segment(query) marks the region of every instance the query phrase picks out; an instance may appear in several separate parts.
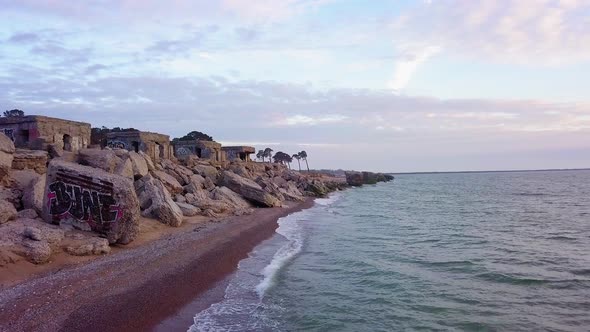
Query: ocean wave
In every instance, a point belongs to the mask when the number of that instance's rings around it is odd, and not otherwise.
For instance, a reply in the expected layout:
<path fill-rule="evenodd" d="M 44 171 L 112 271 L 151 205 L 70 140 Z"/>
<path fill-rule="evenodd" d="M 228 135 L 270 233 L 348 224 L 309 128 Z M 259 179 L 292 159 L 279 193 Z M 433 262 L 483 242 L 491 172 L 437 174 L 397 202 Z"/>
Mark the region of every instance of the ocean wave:
<path fill-rule="evenodd" d="M 279 219 L 279 226 L 276 232 L 286 238 L 288 242 L 281 247 L 274 255 L 270 263 L 263 269 L 262 273 L 264 277 L 262 281 L 256 286 L 256 291 L 261 299 L 265 294 L 275 283 L 276 277 L 280 270 L 286 266 L 297 254 L 301 252 L 303 245 L 303 234 L 301 225 L 298 221 L 302 220 L 302 214 L 306 214 L 306 210 L 302 212 Z"/>
<path fill-rule="evenodd" d="M 328 206 L 334 203 L 341 198 L 341 193 L 337 192 L 335 192 L 328 197 L 326 198 L 318 198 L 314 200 L 314 203 L 324 206 Z"/>

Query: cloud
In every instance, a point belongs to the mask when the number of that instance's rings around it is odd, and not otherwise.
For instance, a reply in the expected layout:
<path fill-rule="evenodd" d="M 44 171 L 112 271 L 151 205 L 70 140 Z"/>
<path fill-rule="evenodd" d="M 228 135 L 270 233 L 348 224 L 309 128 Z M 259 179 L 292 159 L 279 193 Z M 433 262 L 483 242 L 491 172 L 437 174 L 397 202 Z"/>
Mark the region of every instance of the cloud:
<path fill-rule="evenodd" d="M 24 32 L 26 33 L 16 33 L 11 36 L 8 40 L 8 42 L 15 43 L 30 43 L 38 41 L 41 38 L 35 33 L 28 33 Z"/>
<path fill-rule="evenodd" d="M 336 114 L 334 115 L 328 115 L 315 117 L 304 115 L 295 115 L 286 117 L 285 119 L 278 122 L 279 125 L 294 126 L 302 125 L 305 126 L 312 126 L 322 124 L 336 123 L 345 121 L 349 116 L 345 116 Z"/>
<path fill-rule="evenodd" d="M 408 41 L 420 41 L 426 45 L 434 45 L 440 47 L 446 52 L 461 56 L 467 56 L 477 59 L 487 59 L 503 63 L 546 65 L 557 65 L 590 61 L 590 29 L 588 29 L 590 13 L 590 0 L 538 0 L 532 1 L 512 0 L 500 1 L 490 0 L 474 1 L 446 0 L 420 4 L 411 11 L 407 12 L 395 20 L 393 30 L 396 36 Z"/>
<path fill-rule="evenodd" d="M 411 55 L 401 56 L 400 59 L 395 62 L 394 73 L 393 79 L 388 83 L 388 87 L 394 90 L 401 90 L 407 85 L 420 65 L 439 52 L 441 48 L 434 46 L 429 46 L 427 47 L 421 47 Z"/>

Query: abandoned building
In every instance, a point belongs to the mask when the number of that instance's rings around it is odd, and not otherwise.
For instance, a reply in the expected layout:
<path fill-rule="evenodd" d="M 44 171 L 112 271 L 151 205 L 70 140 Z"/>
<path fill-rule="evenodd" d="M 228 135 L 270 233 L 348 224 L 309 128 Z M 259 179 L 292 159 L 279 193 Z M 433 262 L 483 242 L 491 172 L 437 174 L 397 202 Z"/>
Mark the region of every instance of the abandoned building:
<path fill-rule="evenodd" d="M 226 159 L 231 161 L 239 159 L 245 161 L 251 161 L 250 154 L 252 154 L 256 151 L 254 147 L 248 146 L 229 146 L 225 147 L 222 147 L 222 150 L 225 154 Z"/>
<path fill-rule="evenodd" d="M 222 151 L 221 144 L 214 141 L 192 140 L 178 140 L 171 142 L 174 146 L 175 154 L 176 158 L 181 160 L 191 155 L 195 155 L 200 158 L 207 159 L 220 162 L 225 160 L 225 155 Z"/>
<path fill-rule="evenodd" d="M 73 121 L 43 116 L 29 115 L 30 116 L 4 117 L 0 117 L 0 132 L 3 133 L 11 139 L 17 148 L 21 148 L 41 150 L 46 150 L 49 144 L 53 144 L 66 151 L 77 151 L 88 146 L 90 141 L 91 129 L 91 125 L 87 123 Z"/>
<path fill-rule="evenodd" d="M 163 159 L 171 159 L 173 156 L 173 152 L 170 143 L 169 136 L 157 133 L 137 131 L 123 131 L 121 132 L 112 132 L 107 134 L 107 147 L 114 148 L 119 148 L 137 152 L 143 151 L 156 162 Z"/>

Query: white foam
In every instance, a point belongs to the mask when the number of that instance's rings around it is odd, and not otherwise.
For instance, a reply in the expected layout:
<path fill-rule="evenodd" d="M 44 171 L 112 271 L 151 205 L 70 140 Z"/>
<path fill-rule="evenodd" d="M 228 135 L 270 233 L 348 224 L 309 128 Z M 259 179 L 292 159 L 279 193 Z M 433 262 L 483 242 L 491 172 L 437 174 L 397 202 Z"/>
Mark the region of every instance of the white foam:
<path fill-rule="evenodd" d="M 316 204 L 324 206 L 328 206 L 334 203 L 341 198 L 341 193 L 339 192 L 335 192 L 328 197 L 326 198 L 319 198 L 314 201 Z"/>
<path fill-rule="evenodd" d="M 303 244 L 303 238 L 302 227 L 299 222 L 305 214 L 305 211 L 281 218 L 278 222 L 279 226 L 276 232 L 284 236 L 288 242 L 281 247 L 274 255 L 270 263 L 262 270 L 263 279 L 256 287 L 256 291 L 260 298 L 275 284 L 275 280 L 278 272 L 292 260 L 297 254 L 301 252 Z"/>

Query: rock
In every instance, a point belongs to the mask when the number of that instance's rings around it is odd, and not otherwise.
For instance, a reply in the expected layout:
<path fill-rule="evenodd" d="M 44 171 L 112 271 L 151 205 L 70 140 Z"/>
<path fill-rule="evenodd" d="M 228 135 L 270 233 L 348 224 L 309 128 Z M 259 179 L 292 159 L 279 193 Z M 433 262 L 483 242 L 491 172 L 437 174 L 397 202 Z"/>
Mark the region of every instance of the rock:
<path fill-rule="evenodd" d="M 195 173 L 207 178 L 211 179 L 215 184 L 219 176 L 219 172 L 215 167 L 207 165 L 197 164 L 192 169 Z"/>
<path fill-rule="evenodd" d="M 215 200 L 223 201 L 224 202 L 234 209 L 241 210 L 251 208 L 251 204 L 238 194 L 230 189 L 226 187 L 222 186 L 223 187 L 216 187 L 211 193 L 211 198 Z"/>
<path fill-rule="evenodd" d="M 0 181 L 2 181 L 9 173 L 11 169 L 14 156 L 15 149 L 14 144 L 6 135 L 0 133 Z"/>
<path fill-rule="evenodd" d="M 40 241 L 44 238 L 42 238 L 41 230 L 37 228 L 29 226 L 27 226 L 24 231 L 23 235 L 27 238 L 32 239 L 30 240 Z"/>
<path fill-rule="evenodd" d="M 29 169 L 24 170 L 13 170 L 9 176 L 15 181 L 13 183 L 16 188 L 22 192 L 24 192 L 30 185 L 36 179 L 42 175 L 40 175 L 34 171 Z"/>
<path fill-rule="evenodd" d="M 169 192 L 159 179 L 157 179 L 151 175 L 148 175 L 135 182 L 135 186 L 139 199 L 143 215 L 147 217 L 152 217 L 157 219 L 161 222 L 170 226 L 177 227 L 181 225 L 183 220 L 183 214 L 179 206 L 173 201 Z"/>
<path fill-rule="evenodd" d="M 102 150 L 98 149 L 83 149 L 79 151 L 78 160 L 80 164 L 103 170 L 110 173 L 114 173 L 117 166 L 120 162 L 120 158 L 116 156 L 115 152 L 111 150 L 106 149 Z"/>
<path fill-rule="evenodd" d="M 135 193 L 133 182 L 127 178 L 121 176 L 108 173 L 102 170 L 55 159 L 51 162 L 48 169 L 42 216 L 47 222 L 58 224 L 64 223 L 70 224 L 79 229 L 96 232 L 105 235 L 110 243 L 117 243 L 126 244 L 134 240 L 139 232 L 139 219 L 140 215 L 139 202 Z"/>
<path fill-rule="evenodd" d="M 23 243 L 25 249 L 25 253 L 27 260 L 35 264 L 41 264 L 46 263 L 49 259 L 51 255 L 52 251 L 50 246 L 47 241 L 39 241 L 27 239 Z"/>
<path fill-rule="evenodd" d="M 146 176 L 149 172 L 148 164 L 147 163 L 144 157 L 143 157 L 138 153 L 137 153 L 133 151 L 129 153 L 130 160 L 131 160 L 134 179 L 137 180 L 144 176 Z"/>
<path fill-rule="evenodd" d="M 24 209 L 26 210 L 22 210 L 17 213 L 17 217 L 20 218 L 33 219 L 38 218 L 38 212 L 33 209 Z"/>
<path fill-rule="evenodd" d="M 182 162 L 185 167 L 192 168 L 196 165 L 197 165 L 199 161 L 199 157 L 195 155 L 188 155 L 187 157 L 183 158 Z"/>
<path fill-rule="evenodd" d="M 8 221 L 16 219 L 17 215 L 17 212 L 13 204 L 7 201 L 0 201 L 0 224 L 2 224 L 8 222 Z"/>
<path fill-rule="evenodd" d="M 24 193 L 20 190 L 16 188 L 6 188 L 2 186 L 0 186 L 0 201 L 7 201 L 11 203 L 15 206 L 19 206 L 21 202 L 21 198 L 23 194 Z"/>
<path fill-rule="evenodd" d="M 364 181 L 363 180 L 363 174 L 360 172 L 355 172 L 351 171 L 349 172 L 345 172 L 346 180 L 349 186 L 362 186 Z"/>
<path fill-rule="evenodd" d="M 131 160 L 129 158 L 122 160 L 118 161 L 118 163 L 114 171 L 114 175 L 115 174 L 131 179 L 129 180 L 134 180 L 134 174 Z"/>
<path fill-rule="evenodd" d="M 281 206 L 281 201 L 277 198 L 266 192 L 260 185 L 253 181 L 242 177 L 230 171 L 224 171 L 219 185 L 225 186 L 244 197 L 247 200 L 258 206 L 269 207 Z"/>
<path fill-rule="evenodd" d="M 14 155 L 12 163 L 12 168 L 18 170 L 23 170 L 27 169 L 32 170 L 39 174 L 45 174 L 47 169 L 48 153 L 44 151 L 38 150 L 29 150 L 17 149 Z"/>
<path fill-rule="evenodd" d="M 107 240 L 103 238 L 93 237 L 84 238 L 74 241 L 74 243 L 67 246 L 65 250 L 68 254 L 76 256 L 82 256 L 99 255 L 106 254 L 110 253 L 111 249 Z"/>
<path fill-rule="evenodd" d="M 306 190 L 312 194 L 312 196 L 319 197 L 325 197 L 330 191 L 324 184 L 322 181 L 314 179 L 310 181 L 306 189 Z"/>
<path fill-rule="evenodd" d="M 187 217 L 190 217 L 198 215 L 201 211 L 200 209 L 192 205 L 186 203 L 178 202 L 176 203 L 182 212 L 183 215 Z"/>
<path fill-rule="evenodd" d="M 50 158 L 58 158 L 63 157 L 64 153 L 63 146 L 60 144 L 49 144 L 47 147 L 48 153 Z"/>
<path fill-rule="evenodd" d="M 34 209 L 38 214 L 42 214 L 43 209 L 44 195 L 46 183 L 46 176 L 41 176 L 32 181 L 29 185 L 23 192 L 22 202 L 25 209 Z"/>
<path fill-rule="evenodd" d="M 183 195 L 179 194 L 176 195 L 174 200 L 177 202 L 184 203 L 186 203 L 186 199 Z"/>
<path fill-rule="evenodd" d="M 152 172 L 155 178 L 161 181 L 162 183 L 171 194 L 178 194 L 183 192 L 183 188 L 182 186 L 175 178 L 163 171 L 156 171 Z"/>
<path fill-rule="evenodd" d="M 146 162 L 147 168 L 148 166 L 148 171 L 150 171 L 151 172 L 156 170 L 155 166 L 153 162 L 149 156 L 142 151 L 140 151 L 139 154 L 142 158 L 143 157 Z"/>

